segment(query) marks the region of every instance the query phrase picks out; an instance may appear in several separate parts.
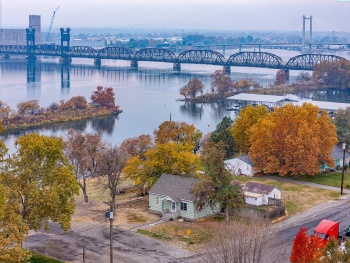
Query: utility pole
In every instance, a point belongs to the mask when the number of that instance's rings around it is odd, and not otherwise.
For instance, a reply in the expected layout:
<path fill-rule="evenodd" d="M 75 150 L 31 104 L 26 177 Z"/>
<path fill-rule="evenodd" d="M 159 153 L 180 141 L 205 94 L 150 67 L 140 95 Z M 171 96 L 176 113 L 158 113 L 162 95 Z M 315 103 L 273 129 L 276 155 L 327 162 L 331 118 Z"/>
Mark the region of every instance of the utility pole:
<path fill-rule="evenodd" d="M 343 186 L 344 176 L 345 160 L 345 156 L 346 144 L 344 143 L 342 144 L 343 154 L 343 160 L 342 171 L 341 186 L 341 195 L 343 195 Z"/>
<path fill-rule="evenodd" d="M 110 222 L 110 263 L 113 263 L 113 211 L 114 213 L 113 208 L 112 201 L 110 201 L 110 214 L 109 218 Z"/>

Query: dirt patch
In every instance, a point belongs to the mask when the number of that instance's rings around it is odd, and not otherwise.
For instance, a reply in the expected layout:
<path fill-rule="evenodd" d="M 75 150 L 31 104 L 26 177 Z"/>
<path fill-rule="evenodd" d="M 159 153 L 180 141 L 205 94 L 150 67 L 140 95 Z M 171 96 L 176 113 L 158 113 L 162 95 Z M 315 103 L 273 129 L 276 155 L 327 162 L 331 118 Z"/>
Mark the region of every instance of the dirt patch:
<path fill-rule="evenodd" d="M 117 210 L 114 217 L 114 225 L 126 230 L 134 228 L 141 225 L 152 223 L 158 221 L 160 217 L 157 215 L 150 214 L 148 211 L 149 206 L 148 203 L 148 196 L 143 196 L 141 197 L 137 196 L 133 193 L 126 193 L 117 196 Z M 108 195 L 108 191 L 103 191 L 101 184 L 96 179 L 92 179 L 87 182 L 87 192 L 89 199 L 89 203 L 84 203 L 83 195 L 80 193 L 76 200 L 76 206 L 74 215 L 72 217 L 72 224 L 92 223 L 100 224 L 101 223 L 109 223 L 105 217 L 105 211 L 109 209 L 109 205 L 103 202 L 108 202 L 110 199 Z"/>

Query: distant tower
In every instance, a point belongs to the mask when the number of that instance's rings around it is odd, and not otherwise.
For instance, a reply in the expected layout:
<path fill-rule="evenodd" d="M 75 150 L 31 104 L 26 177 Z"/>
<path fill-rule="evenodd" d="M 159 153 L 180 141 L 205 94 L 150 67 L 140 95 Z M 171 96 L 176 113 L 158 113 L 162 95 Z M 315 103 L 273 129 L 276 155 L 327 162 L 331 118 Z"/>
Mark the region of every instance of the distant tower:
<path fill-rule="evenodd" d="M 35 42 L 38 44 L 42 43 L 41 42 L 41 19 L 40 15 L 29 15 L 29 28 L 31 28 L 35 29 Z"/>
<path fill-rule="evenodd" d="M 311 53 L 312 49 L 312 45 L 313 41 L 312 34 L 312 16 L 306 17 L 304 14 L 303 16 L 303 23 L 302 40 L 302 52 L 305 52 L 305 47 L 306 41 L 305 34 L 305 21 L 308 20 L 309 20 L 310 24 L 309 25 L 309 50 Z"/>

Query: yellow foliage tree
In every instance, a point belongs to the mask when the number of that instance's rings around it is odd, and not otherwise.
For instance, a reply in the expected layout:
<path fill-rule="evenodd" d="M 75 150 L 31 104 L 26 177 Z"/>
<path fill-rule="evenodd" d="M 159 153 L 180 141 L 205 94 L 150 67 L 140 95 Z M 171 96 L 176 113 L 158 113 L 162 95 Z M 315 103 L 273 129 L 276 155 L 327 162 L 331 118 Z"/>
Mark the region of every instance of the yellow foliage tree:
<path fill-rule="evenodd" d="M 176 142 L 169 142 L 162 144 L 157 144 L 154 148 L 147 150 L 143 158 L 136 156 L 128 160 L 127 166 L 123 170 L 131 179 L 135 181 L 137 188 L 144 192 L 145 188 L 150 188 L 158 179 L 163 173 L 191 176 L 199 169 L 199 156 L 193 153 L 191 148 L 187 145 L 179 144 Z"/>
<path fill-rule="evenodd" d="M 249 136 L 250 138 L 250 130 L 253 125 L 261 118 L 268 115 L 268 109 L 264 106 L 253 106 L 249 105 L 243 109 L 236 118 L 231 130 L 234 139 L 237 146 L 242 152 L 246 153 L 249 151 L 250 145 Z"/>
<path fill-rule="evenodd" d="M 304 174 L 314 175 L 320 172 L 320 164 L 334 165 L 331 153 L 337 141 L 336 129 L 326 111 L 319 112 L 319 108 L 305 102 L 302 106 L 296 106 L 288 103 L 285 107 L 277 108 L 273 112 L 258 121 L 250 130 L 250 135 L 249 140 L 251 144 L 249 154 L 257 170 L 261 170 L 265 173 L 277 173 L 283 176 L 289 174 L 293 176 Z"/>

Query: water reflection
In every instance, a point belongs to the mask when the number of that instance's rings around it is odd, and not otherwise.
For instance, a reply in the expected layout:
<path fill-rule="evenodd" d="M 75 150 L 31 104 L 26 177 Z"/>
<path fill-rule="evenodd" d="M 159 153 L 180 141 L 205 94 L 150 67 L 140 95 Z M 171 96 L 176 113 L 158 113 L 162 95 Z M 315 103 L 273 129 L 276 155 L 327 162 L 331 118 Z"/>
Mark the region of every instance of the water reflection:
<path fill-rule="evenodd" d="M 92 119 L 91 121 L 91 125 L 94 131 L 100 134 L 104 132 L 105 132 L 110 135 L 113 133 L 115 125 L 115 121 L 119 119 L 119 115 L 115 116 L 111 116 L 113 115 L 110 116 L 100 117 Z"/>
<path fill-rule="evenodd" d="M 307 90 L 297 92 L 294 94 L 303 99 L 311 99 L 317 101 L 342 102 L 340 103 L 350 103 L 350 92 L 348 91 L 331 89 L 312 91 L 305 89 Z"/>
<path fill-rule="evenodd" d="M 201 120 L 202 116 L 203 109 L 203 105 L 202 103 L 198 103 L 184 102 L 184 104 L 180 105 L 180 112 L 181 112 L 183 116 L 189 116 L 193 118 L 194 119 Z"/>

